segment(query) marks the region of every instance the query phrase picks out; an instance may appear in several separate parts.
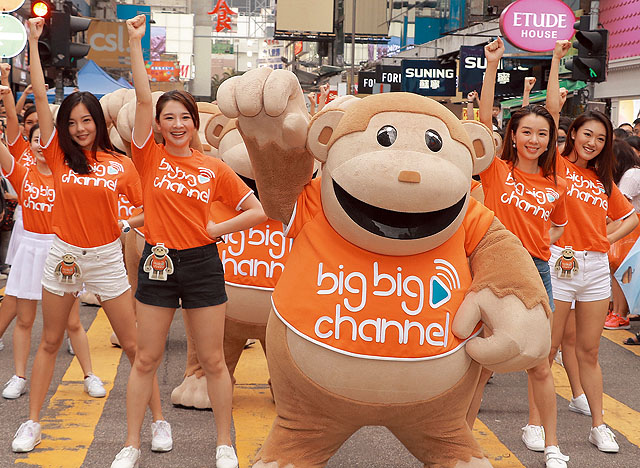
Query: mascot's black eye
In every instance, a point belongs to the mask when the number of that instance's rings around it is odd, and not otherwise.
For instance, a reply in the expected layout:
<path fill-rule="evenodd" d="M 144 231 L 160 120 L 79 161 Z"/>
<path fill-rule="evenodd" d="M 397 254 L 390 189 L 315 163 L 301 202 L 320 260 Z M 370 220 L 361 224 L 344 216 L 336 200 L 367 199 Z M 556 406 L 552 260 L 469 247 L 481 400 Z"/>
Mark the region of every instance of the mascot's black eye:
<path fill-rule="evenodd" d="M 425 139 L 427 146 L 431 151 L 436 152 L 441 151 L 443 144 L 441 136 L 434 130 L 430 129 L 425 132 Z"/>
<path fill-rule="evenodd" d="M 395 142 L 397 138 L 397 130 L 392 126 L 387 125 L 383 127 L 378 131 L 377 136 L 377 140 L 380 145 L 387 147 L 391 146 Z"/>

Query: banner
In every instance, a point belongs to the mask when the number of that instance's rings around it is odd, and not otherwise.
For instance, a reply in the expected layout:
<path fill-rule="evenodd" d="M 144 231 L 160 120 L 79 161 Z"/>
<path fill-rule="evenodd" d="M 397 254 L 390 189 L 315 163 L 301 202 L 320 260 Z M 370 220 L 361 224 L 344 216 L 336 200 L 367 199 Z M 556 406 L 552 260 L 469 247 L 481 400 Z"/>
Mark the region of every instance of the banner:
<path fill-rule="evenodd" d="M 397 92 L 402 91 L 402 66 L 396 66 L 376 65 L 376 79 L 377 83 L 386 84 L 390 85 L 390 92 Z"/>
<path fill-rule="evenodd" d="M 456 63 L 441 64 L 438 60 L 402 60 L 402 90 L 426 96 L 456 96 Z"/>
<path fill-rule="evenodd" d="M 120 22 L 102 21 L 93 19 L 86 33 L 86 39 L 91 48 L 86 57 L 94 62 L 102 68 L 130 68 L 130 62 L 128 42 L 128 34 L 125 22 Z"/>
<path fill-rule="evenodd" d="M 460 57 L 458 89 L 466 98 L 466 94 L 472 91 L 480 92 L 484 78 L 487 64 L 484 54 L 484 46 L 462 46 L 460 49 Z M 518 67 L 511 70 L 506 70 L 501 59 L 496 78 L 495 97 L 521 96 L 524 89 L 524 78 L 531 76 L 536 77 L 536 83 L 532 91 L 543 89 L 544 81 L 540 75 L 532 68 L 522 67 Z"/>
<path fill-rule="evenodd" d="M 376 82 L 376 73 L 372 71 L 360 71 L 358 74 L 358 94 L 373 94 L 373 88 Z"/>
<path fill-rule="evenodd" d="M 147 73 L 151 82 L 171 82 L 178 81 L 180 76 L 180 67 L 178 62 L 166 61 L 156 61 L 152 62 L 146 62 Z"/>

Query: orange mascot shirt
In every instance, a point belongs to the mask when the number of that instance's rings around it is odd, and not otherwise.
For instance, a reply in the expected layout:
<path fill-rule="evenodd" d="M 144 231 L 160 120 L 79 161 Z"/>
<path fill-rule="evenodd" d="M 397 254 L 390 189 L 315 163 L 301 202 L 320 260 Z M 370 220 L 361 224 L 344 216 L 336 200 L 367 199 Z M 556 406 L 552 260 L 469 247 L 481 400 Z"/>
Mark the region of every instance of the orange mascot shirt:
<path fill-rule="evenodd" d="M 547 261 L 551 255 L 549 230 L 552 224 L 559 226 L 565 226 L 568 222 L 565 198 L 567 185 L 562 173 L 556 175 L 557 183 L 543 176 L 541 170 L 535 174 L 526 173 L 495 157 L 489 168 L 480 174 L 485 197 L 484 202 L 485 206 L 492 210 L 505 227 L 518 237 L 523 245 L 532 256 Z"/>
<path fill-rule="evenodd" d="M 31 149 L 30 143 L 25 140 L 20 134 L 13 143 L 8 145 L 8 149 L 16 161 L 20 163 L 23 166 L 28 167 L 34 165 L 36 161 Z"/>
<path fill-rule="evenodd" d="M 25 230 L 33 233 L 46 234 L 52 234 L 52 213 L 55 199 L 54 180 L 52 174 L 48 175 L 43 174 L 38 170 L 36 164 L 26 168 L 14 159 L 12 170 L 8 173 L 4 173 L 16 190 L 18 195 L 18 199 L 23 208 L 23 221 Z"/>
<path fill-rule="evenodd" d="M 468 257 L 488 230 L 494 218 L 494 214 L 471 197 L 463 224 L 448 241 L 434 250 L 411 256 L 388 256 L 364 250 L 345 240 L 331 227 L 322 210 L 320 195 L 320 180 L 316 179 L 307 185 L 298 199 L 287 235 L 295 238 L 286 268 L 276 287 L 272 297 L 275 312 L 291 330 L 307 340 L 337 352 L 361 358 L 389 360 L 423 360 L 441 357 L 457 350 L 465 343 L 450 332 L 454 317 L 472 281 Z"/>
<path fill-rule="evenodd" d="M 269 218 L 268 220 L 247 230 L 236 232 L 223 236 L 225 242 L 217 244 L 219 254 L 224 267 L 225 282 L 233 286 L 272 291 L 282 274 L 293 240 L 285 237 L 282 223 Z M 217 223 L 225 221 L 237 215 L 236 211 L 219 202 L 211 204 L 211 219 Z"/>
<path fill-rule="evenodd" d="M 625 218 L 634 212 L 633 206 L 622 194 L 616 185 L 612 184 L 612 192 L 608 197 L 605 190 L 596 173 L 592 169 L 582 168 L 577 166 L 564 157 L 558 157 L 558 173 L 564 176 L 567 182 L 567 210 L 571 217 L 571 221 L 565 229 L 562 236 L 555 244 L 560 247 L 570 246 L 577 251 L 586 251 L 607 252 L 610 247 L 606 232 L 606 217 L 616 221 Z"/>
<path fill-rule="evenodd" d="M 91 172 L 87 174 L 78 174 L 66 164 L 62 150 L 59 145 L 57 132 L 55 129 L 50 140 L 43 148 L 43 154 L 53 174 L 56 197 L 53 212 L 53 231 L 61 240 L 75 246 L 90 248 L 108 244 L 119 238 L 121 232 L 118 226 L 118 198 L 121 193 L 138 206 L 142 205 L 142 194 L 139 177 L 131 160 L 125 156 L 98 151 L 94 160 L 89 152 L 84 152 L 90 164 Z"/>
<path fill-rule="evenodd" d="M 220 160 L 193 150 L 190 157 L 180 157 L 169 154 L 162 145 L 158 145 L 154 140 L 151 131 L 142 148 L 132 143 L 132 158 L 141 175 L 144 196 L 145 226 L 145 239 L 150 244 L 164 243 L 167 248 L 182 250 L 210 244 L 216 242 L 207 234 L 206 227 L 209 218 L 210 204 L 216 200 L 238 211 L 246 198 L 253 193 L 232 169 Z"/>

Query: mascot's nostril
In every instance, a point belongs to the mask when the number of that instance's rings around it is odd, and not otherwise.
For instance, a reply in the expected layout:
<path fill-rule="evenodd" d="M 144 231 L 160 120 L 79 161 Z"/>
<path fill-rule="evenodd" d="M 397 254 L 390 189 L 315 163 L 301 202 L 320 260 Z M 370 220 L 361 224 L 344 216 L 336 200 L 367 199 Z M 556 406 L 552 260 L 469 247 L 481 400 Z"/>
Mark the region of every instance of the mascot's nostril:
<path fill-rule="evenodd" d="M 408 171 L 404 170 L 399 172 L 398 177 L 398 181 L 400 182 L 413 183 L 420 183 L 421 179 L 421 176 L 419 172 L 415 171 Z"/>

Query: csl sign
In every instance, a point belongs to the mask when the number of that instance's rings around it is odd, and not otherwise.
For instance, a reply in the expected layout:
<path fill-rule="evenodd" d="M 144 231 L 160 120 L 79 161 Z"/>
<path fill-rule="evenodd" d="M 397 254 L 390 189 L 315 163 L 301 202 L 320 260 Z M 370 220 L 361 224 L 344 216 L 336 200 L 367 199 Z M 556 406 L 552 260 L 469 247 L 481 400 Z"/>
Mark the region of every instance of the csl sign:
<path fill-rule="evenodd" d="M 557 40 L 570 40 L 575 32 L 573 26 L 576 20 L 571 8 L 561 0 L 518 0 L 504 9 L 500 17 L 500 28 L 503 34 L 510 43 L 521 49 L 534 52 L 540 52 L 553 50 Z"/>

